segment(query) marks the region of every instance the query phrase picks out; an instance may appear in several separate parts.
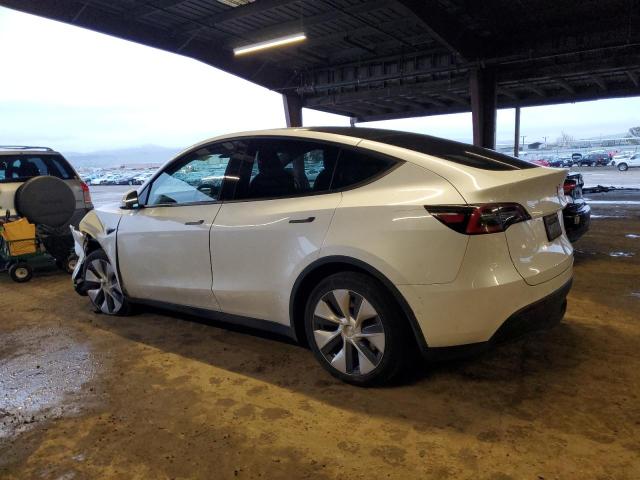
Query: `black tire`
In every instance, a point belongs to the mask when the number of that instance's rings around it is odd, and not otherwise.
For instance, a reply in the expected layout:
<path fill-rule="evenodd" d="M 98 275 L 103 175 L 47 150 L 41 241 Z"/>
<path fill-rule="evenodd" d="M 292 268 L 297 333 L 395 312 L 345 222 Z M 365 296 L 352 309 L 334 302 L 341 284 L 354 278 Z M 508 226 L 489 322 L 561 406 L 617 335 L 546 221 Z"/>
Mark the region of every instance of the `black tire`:
<path fill-rule="evenodd" d="M 33 269 L 28 263 L 24 262 L 19 262 L 10 266 L 8 270 L 10 276 L 13 281 L 17 283 L 25 283 L 31 280 L 33 276 Z"/>
<path fill-rule="evenodd" d="M 59 227 L 69 222 L 75 212 L 76 199 L 73 191 L 63 180 L 52 176 L 41 176 L 32 178 L 20 186 L 15 194 L 15 207 L 20 215 L 27 218 L 31 223 L 53 227 Z"/>
<path fill-rule="evenodd" d="M 627 171 L 628 169 L 628 165 L 625 163 L 619 163 L 617 166 L 618 170 L 621 171 Z"/>
<path fill-rule="evenodd" d="M 56 266 L 61 270 L 69 274 L 72 274 L 74 270 L 77 263 L 78 257 L 73 252 L 65 259 L 56 259 Z"/>
<path fill-rule="evenodd" d="M 319 363 L 331 374 L 342 381 L 359 386 L 377 386 L 390 382 L 406 367 L 415 347 L 415 340 L 412 336 L 408 322 L 385 287 L 375 279 L 365 274 L 353 272 L 344 272 L 332 275 L 322 280 L 310 294 L 305 311 L 305 331 L 309 345 Z M 348 327 L 322 320 L 316 313 L 322 302 L 327 306 L 326 298 L 332 296 L 335 291 L 341 292 L 348 291 L 350 312 L 356 302 L 351 295 L 363 297 L 374 310 L 377 315 L 367 320 L 376 323 L 373 328 L 379 329 L 381 324 L 384 337 L 382 351 L 371 343 L 366 343 L 369 339 L 344 340 L 344 335 L 322 330 L 318 322 L 325 323 L 330 330 L 335 324 L 336 332 Z M 362 349 L 367 350 L 369 355 L 373 354 L 376 359 L 375 368 L 364 374 L 360 374 L 362 359 Z M 325 353 L 321 351 L 316 340 L 316 332 L 332 335 L 343 338 L 327 342 L 324 347 Z M 339 346 L 342 345 L 345 368 L 344 372 L 333 366 L 331 362 L 341 355 Z M 336 354 L 327 353 L 327 348 L 331 342 L 335 344 Z M 379 336 L 381 332 L 377 329 L 375 335 Z M 367 327 L 361 327 L 363 333 Z M 345 353 L 350 349 L 352 354 Z M 367 346 L 363 347 L 363 340 Z M 374 365 L 373 361 L 368 365 Z"/>
<path fill-rule="evenodd" d="M 96 313 L 102 313 L 114 316 L 125 316 L 131 314 L 131 305 L 118 281 L 115 270 L 106 254 L 101 248 L 90 253 L 84 261 L 82 273 L 82 285 L 94 308 Z M 113 282 L 108 289 L 112 294 L 106 293 L 104 288 L 96 279 L 104 278 L 109 282 Z M 93 265 L 97 264 L 102 265 L 103 274 Z"/>

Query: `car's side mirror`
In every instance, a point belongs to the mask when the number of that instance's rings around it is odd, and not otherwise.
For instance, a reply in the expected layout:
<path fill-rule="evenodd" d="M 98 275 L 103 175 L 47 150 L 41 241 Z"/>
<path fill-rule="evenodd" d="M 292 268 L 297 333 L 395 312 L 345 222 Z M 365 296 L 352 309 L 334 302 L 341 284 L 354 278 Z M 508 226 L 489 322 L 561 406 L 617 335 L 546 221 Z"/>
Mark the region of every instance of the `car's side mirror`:
<path fill-rule="evenodd" d="M 137 190 L 131 190 L 126 192 L 123 197 L 120 206 L 121 209 L 134 209 L 140 207 L 139 201 L 138 194 Z"/>

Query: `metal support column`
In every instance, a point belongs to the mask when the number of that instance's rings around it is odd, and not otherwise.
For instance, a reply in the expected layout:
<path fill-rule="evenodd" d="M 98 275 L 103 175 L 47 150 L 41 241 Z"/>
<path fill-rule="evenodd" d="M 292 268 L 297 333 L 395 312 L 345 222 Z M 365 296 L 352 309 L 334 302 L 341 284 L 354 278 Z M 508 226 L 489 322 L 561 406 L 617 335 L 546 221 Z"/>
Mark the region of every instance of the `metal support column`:
<path fill-rule="evenodd" d="M 514 156 L 519 158 L 520 134 L 520 118 L 521 114 L 520 107 L 515 107 L 515 116 L 514 151 Z"/>
<path fill-rule="evenodd" d="M 491 149 L 495 149 L 496 143 L 497 92 L 495 74 L 493 70 L 485 68 L 472 70 L 470 77 L 470 92 L 472 112 L 473 130 L 473 137 L 474 145 Z"/>
<path fill-rule="evenodd" d="M 302 99 L 300 96 L 293 94 L 282 94 L 286 124 L 287 127 L 302 127 Z"/>

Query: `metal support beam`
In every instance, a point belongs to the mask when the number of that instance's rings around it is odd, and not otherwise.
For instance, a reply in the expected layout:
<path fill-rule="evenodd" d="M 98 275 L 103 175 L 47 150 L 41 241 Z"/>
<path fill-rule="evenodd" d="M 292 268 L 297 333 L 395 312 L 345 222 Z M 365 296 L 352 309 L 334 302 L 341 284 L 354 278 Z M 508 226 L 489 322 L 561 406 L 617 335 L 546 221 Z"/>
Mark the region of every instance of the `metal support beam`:
<path fill-rule="evenodd" d="M 519 158 L 519 153 L 520 131 L 520 123 L 521 111 L 520 107 L 515 107 L 515 121 L 514 144 L 514 156 Z"/>
<path fill-rule="evenodd" d="M 130 18 L 135 18 L 142 17 L 149 14 L 162 10 L 170 8 L 180 4 L 187 0 L 157 0 L 152 3 L 146 2 L 142 4 L 131 9 L 127 11 L 126 15 Z"/>
<path fill-rule="evenodd" d="M 302 99 L 300 96 L 293 94 L 282 94 L 286 124 L 287 127 L 302 127 Z"/>
<path fill-rule="evenodd" d="M 480 47 L 486 43 L 475 37 L 471 32 L 458 22 L 456 18 L 445 11 L 437 0 L 399 0 L 395 3 L 401 6 L 416 17 L 433 38 L 453 53 L 457 54 L 466 59 L 474 59 L 481 56 Z"/>
<path fill-rule="evenodd" d="M 471 72 L 470 79 L 470 91 L 472 112 L 473 134 L 474 145 L 491 149 L 495 149 L 496 143 L 497 92 L 495 73 L 489 69 L 476 69 Z"/>

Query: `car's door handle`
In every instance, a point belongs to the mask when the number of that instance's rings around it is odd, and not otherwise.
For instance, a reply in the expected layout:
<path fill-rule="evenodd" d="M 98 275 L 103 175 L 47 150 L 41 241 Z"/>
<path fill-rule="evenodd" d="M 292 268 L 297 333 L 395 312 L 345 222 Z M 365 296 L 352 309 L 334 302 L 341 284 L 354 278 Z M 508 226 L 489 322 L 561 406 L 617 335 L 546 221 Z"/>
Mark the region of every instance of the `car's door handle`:
<path fill-rule="evenodd" d="M 300 219 L 293 219 L 289 220 L 289 223 L 295 224 L 296 223 L 310 223 L 314 221 L 315 219 L 315 217 L 306 217 L 308 218 Z"/>
<path fill-rule="evenodd" d="M 204 221 L 202 218 L 201 220 L 195 221 L 185 222 L 185 225 L 201 225 L 205 222 Z"/>

